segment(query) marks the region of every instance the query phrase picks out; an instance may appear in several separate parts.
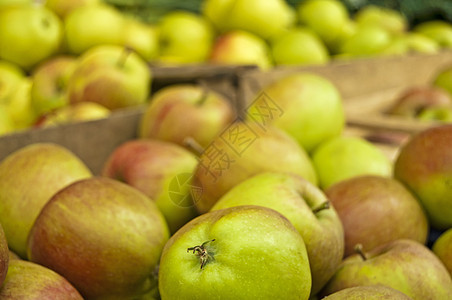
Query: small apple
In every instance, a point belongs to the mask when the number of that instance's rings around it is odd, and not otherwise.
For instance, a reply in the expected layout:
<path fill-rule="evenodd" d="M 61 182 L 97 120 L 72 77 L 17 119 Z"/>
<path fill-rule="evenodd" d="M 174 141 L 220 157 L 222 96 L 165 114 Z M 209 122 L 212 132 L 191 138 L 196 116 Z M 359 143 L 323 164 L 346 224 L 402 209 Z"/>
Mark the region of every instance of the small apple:
<path fill-rule="evenodd" d="M 433 54 L 437 54 L 440 50 L 440 45 L 433 39 L 419 33 L 412 31 L 410 31 L 405 34 L 404 38 L 408 48 L 408 51 L 416 53 Z"/>
<path fill-rule="evenodd" d="M 56 14 L 42 5 L 24 4 L 20 5 L 15 5 L 7 6 L 0 10 L 0 59 L 6 60 L 14 63 L 27 70 L 31 70 L 36 64 L 56 53 L 60 46 L 63 34 L 61 21 Z"/>
<path fill-rule="evenodd" d="M 413 300 L 405 294 L 397 290 L 387 286 L 383 285 L 361 285 L 342 289 L 321 299 L 324 300 L 352 300 L 375 299 L 381 299 L 404 300 Z"/>
<path fill-rule="evenodd" d="M 223 33 L 232 30 L 241 30 L 246 31 L 265 39 L 276 37 L 285 30 L 293 26 L 296 22 L 296 12 L 285 0 L 268 0 L 264 1 L 256 0 L 207 0 L 202 2 L 202 12 L 204 16 L 212 22 L 220 33 Z"/>
<path fill-rule="evenodd" d="M 438 257 L 441 260 L 448 270 L 450 275 L 452 276 L 452 228 L 451 228 L 440 234 L 440 235 L 436 240 L 432 246 L 432 250 Z"/>
<path fill-rule="evenodd" d="M 65 41 L 65 45 L 69 53 L 76 55 L 80 55 L 92 47 L 102 45 L 123 45 L 123 29 L 125 25 L 125 18 L 123 14 L 113 6 L 101 1 L 97 4 L 79 6 L 71 11 L 64 19 Z"/>
<path fill-rule="evenodd" d="M 214 31 L 210 22 L 209 22 L 200 15 L 186 11 L 171 11 L 162 16 L 157 26 L 159 33 L 159 38 L 160 56 L 157 60 L 163 63 L 168 60 L 169 62 L 173 61 L 181 63 L 200 63 L 206 61 L 211 51 L 214 38 Z"/>
<path fill-rule="evenodd" d="M 314 32 L 307 28 L 303 27 L 295 27 L 288 30 L 279 36 L 274 38 L 270 44 L 272 56 L 276 65 L 295 65 L 318 64 L 324 64 L 328 62 L 330 58 L 327 48 L 321 39 Z"/>
<path fill-rule="evenodd" d="M 100 3 L 100 0 L 45 0 L 44 5 L 55 13 L 63 20 L 64 20 L 69 13 L 75 9 L 81 6 L 91 5 Z"/>
<path fill-rule="evenodd" d="M 92 176 L 91 172 L 82 161 L 67 149 L 56 144 L 46 143 L 35 143 L 23 147 L 10 154 L 1 161 L 0 166 L 0 218 L 10 249 L 22 257 L 26 258 L 26 240 L 32 225 L 41 209 L 54 193 L 63 187 L 77 180 Z"/>
<path fill-rule="evenodd" d="M 256 96 L 254 100 L 247 110 L 247 119 L 269 123 L 283 130 L 292 136 L 306 151 L 311 152 L 323 141 L 340 135 L 345 125 L 345 116 L 342 99 L 339 91 L 333 83 L 324 77 L 313 73 L 303 72 L 295 72 L 295 73 L 285 76 L 264 87 Z"/>
<path fill-rule="evenodd" d="M 70 103 L 75 103 L 85 101 L 89 101 L 97 103 L 111 110 L 144 104 L 148 99 L 152 77 L 151 71 L 146 62 L 136 53 L 120 46 L 114 45 L 100 45 L 90 49 L 80 56 L 72 74 L 69 79 L 68 92 Z"/>
<path fill-rule="evenodd" d="M 290 172 L 300 175 L 312 183 L 317 184 L 317 177 L 310 158 L 306 152 L 293 138 L 283 131 L 272 126 L 259 127 L 263 124 L 247 121 L 238 121 L 233 123 L 214 139 L 210 145 L 201 153 L 198 166 L 195 172 L 193 183 L 193 187 L 202 190 L 202 194 L 196 200 L 195 205 L 200 213 L 205 213 L 227 192 L 233 187 L 246 179 L 263 172 L 269 171 Z"/>
<path fill-rule="evenodd" d="M 393 169 L 391 160 L 384 154 L 382 150 L 375 145 L 361 137 L 355 136 L 348 136 L 342 135 L 337 137 L 329 139 L 318 146 L 312 154 L 312 160 L 315 168 L 318 175 L 320 187 L 325 190 L 332 185 L 346 179 L 362 175 L 377 175 L 385 177 L 391 177 Z"/>
<path fill-rule="evenodd" d="M 249 32 L 241 30 L 233 30 L 221 34 L 214 43 L 208 62 L 213 64 L 228 65 L 255 65 L 264 70 L 269 69 L 273 64 L 271 57 L 270 48 L 268 44 L 261 38 Z"/>
<path fill-rule="evenodd" d="M 0 104 L 4 104 L 10 96 L 16 89 L 22 79 L 26 76 L 24 71 L 17 65 L 4 60 L 0 60 Z"/>
<path fill-rule="evenodd" d="M 159 40 L 157 26 L 149 24 L 134 18 L 126 18 L 123 30 L 123 40 L 122 44 L 126 47 L 132 49 L 137 53 L 145 60 L 149 62 L 154 60 L 157 58 L 159 51 Z"/>
<path fill-rule="evenodd" d="M 452 24 L 446 21 L 440 20 L 431 20 L 429 21 L 425 21 L 416 25 L 412 30 L 412 31 L 426 36 L 432 39 L 438 43 L 441 48 L 452 48 Z"/>
<path fill-rule="evenodd" d="M 310 264 L 312 279 L 311 295 L 315 295 L 326 283 L 334 273 L 342 260 L 344 249 L 344 234 L 341 221 L 334 208 L 330 206 L 327 198 L 319 188 L 300 176 L 291 173 L 265 172 L 246 179 L 232 188 L 216 202 L 210 211 L 244 205 L 257 205 L 274 209 L 286 217 L 294 226 L 304 239 Z"/>
<path fill-rule="evenodd" d="M 209 89 L 208 87 L 196 84 L 173 84 L 157 91 L 153 94 L 145 111 L 141 118 L 138 130 L 139 137 L 144 138 L 152 138 L 175 143 L 185 147 L 185 139 L 190 137 L 196 140 L 201 146 L 205 147 L 235 119 L 236 114 L 230 100 L 221 94 Z"/>
<path fill-rule="evenodd" d="M 23 260 L 17 259 L 10 261 L 8 272 L 4 282 L 0 289 L 0 299 L 19 299 L 40 300 L 44 299 L 65 300 L 83 300 L 83 298 L 70 282 L 68 282 L 65 278 L 53 271 L 45 267 L 38 264 Z"/>
<path fill-rule="evenodd" d="M 452 203 L 450 195 L 452 187 L 449 183 L 452 178 L 451 174 L 452 166 L 452 155 L 450 151 L 452 139 L 452 124 L 443 124 L 428 128 L 411 136 L 409 140 L 401 146 L 394 164 L 394 177 L 399 180 L 409 188 L 417 197 L 423 206 L 427 214 L 432 227 L 440 230 L 452 227 Z"/>
<path fill-rule="evenodd" d="M 380 26 L 386 29 L 390 32 L 394 34 L 401 34 L 405 33 L 408 29 L 409 24 L 407 18 L 400 11 L 390 8 L 380 6 L 372 5 L 368 5 L 363 7 L 356 12 L 354 16 L 355 21 L 360 25 L 373 25 Z"/>
<path fill-rule="evenodd" d="M 424 245 L 416 241 L 407 239 L 401 239 L 382 245 L 368 252 L 364 252 L 357 246 L 358 253 L 345 258 L 338 270 L 326 286 L 320 295 L 325 296 L 347 288 L 364 285 L 372 285 L 379 284 L 387 286 L 397 290 L 405 294 L 413 299 L 448 299 L 452 292 L 452 280 L 447 270 L 441 262 L 431 250 Z"/>
<path fill-rule="evenodd" d="M 111 112 L 110 110 L 97 103 L 91 102 L 79 102 L 58 108 L 41 116 L 36 123 L 34 127 L 44 127 L 57 126 L 63 124 L 76 123 L 76 122 L 96 120 L 108 117 Z"/>
<path fill-rule="evenodd" d="M 18 84 L 15 89 L 10 95 L 8 99 L 5 99 L 6 110 L 8 114 L 14 125 L 14 129 L 26 129 L 31 127 L 37 119 L 37 115 L 34 110 L 32 106 L 31 94 L 32 80 L 30 77 L 24 77 Z"/>
<path fill-rule="evenodd" d="M 122 181 L 138 189 L 151 198 L 165 217 L 171 233 L 176 232 L 179 228 L 197 215 L 193 202 L 194 200 L 191 194 L 190 181 L 198 162 L 197 157 L 190 151 L 176 144 L 153 139 L 137 139 L 130 140 L 118 146 L 109 156 L 103 166 L 102 175 L 108 177 Z"/>
<path fill-rule="evenodd" d="M 58 55 L 60 56 L 55 56 L 39 64 L 34 70 L 32 76 L 31 99 L 31 103 L 34 110 L 37 115 L 41 115 L 50 111 L 67 105 L 69 101 L 67 94 L 67 89 L 68 81 L 77 62 L 76 57 L 65 55 Z"/>
<path fill-rule="evenodd" d="M 275 210 L 259 206 L 238 206 L 209 212 L 197 217 L 185 225 L 172 236 L 165 246 L 161 258 L 159 270 L 159 288 L 162 299 L 305 299 L 309 298 L 311 286 L 311 277 L 306 249 L 303 238 L 288 220 Z"/>
<path fill-rule="evenodd" d="M 93 177 L 75 182 L 55 193 L 42 209 L 29 234 L 27 253 L 29 260 L 49 268 L 62 275 L 75 286 L 85 299 L 132 299 L 148 292 L 153 286 L 153 273 L 158 263 L 162 249 L 170 235 L 164 218 L 152 200 L 136 189 L 124 183 L 104 177 Z"/>
<path fill-rule="evenodd" d="M 297 10 L 300 22 L 313 30 L 329 48 L 330 47 L 339 40 L 342 33 L 343 28 L 346 27 L 350 19 L 349 13 L 344 3 L 338 0 L 309 0 L 300 2 L 297 7 Z"/>
<path fill-rule="evenodd" d="M 326 189 L 325 194 L 337 212 L 344 227 L 345 239 L 345 256 L 353 255 L 355 244 L 361 243 L 365 252 L 378 246 L 401 238 L 412 239 L 424 244 L 426 243 L 429 230 L 427 217 L 421 205 L 411 192 L 396 179 L 373 175 L 363 175 L 340 181 Z"/>
<path fill-rule="evenodd" d="M 344 40 L 340 47 L 339 52 L 343 54 L 347 54 L 353 57 L 366 57 L 378 55 L 380 53 L 390 44 L 392 38 L 390 33 L 384 28 L 380 26 L 374 25 L 357 25 L 355 33 L 348 38 L 349 39 Z"/>

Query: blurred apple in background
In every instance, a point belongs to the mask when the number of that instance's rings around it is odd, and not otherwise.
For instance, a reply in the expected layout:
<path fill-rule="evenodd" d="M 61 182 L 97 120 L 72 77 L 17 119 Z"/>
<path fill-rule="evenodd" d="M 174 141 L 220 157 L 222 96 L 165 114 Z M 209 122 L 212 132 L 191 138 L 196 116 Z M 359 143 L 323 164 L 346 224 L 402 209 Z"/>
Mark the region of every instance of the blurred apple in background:
<path fill-rule="evenodd" d="M 152 78 L 151 70 L 144 59 L 134 52 L 128 49 L 115 45 L 101 45 L 92 48 L 80 56 L 72 74 L 69 79 L 68 92 L 70 103 L 89 101 L 97 103 L 111 110 L 121 108 L 135 106 L 143 104 L 148 100 Z"/>
<path fill-rule="evenodd" d="M 42 5 L 23 4 L 21 5 L 11 5 L 0 10 L 0 59 L 6 60 L 15 63 L 26 70 L 30 70 L 38 63 L 56 53 L 60 47 L 63 34 L 61 21 L 56 14 Z"/>
<path fill-rule="evenodd" d="M 7 109 L 6 105 L 2 104 L 0 104 L 0 136 L 14 132 L 16 129 L 12 119 L 11 118 L 7 110 Z"/>
<path fill-rule="evenodd" d="M 310 158 L 306 152 L 293 138 L 283 131 L 272 126 L 261 128 L 259 124 L 248 121 L 238 121 L 233 123 L 218 136 L 213 141 L 200 155 L 199 164 L 195 172 L 193 186 L 202 190 L 202 194 L 197 198 L 196 207 L 200 213 L 206 212 L 227 192 L 233 187 L 246 179 L 263 172 L 269 171 L 290 172 L 300 175 L 312 183 L 317 184 L 317 177 Z"/>
<path fill-rule="evenodd" d="M 347 257 L 324 289 L 321 295 L 328 295 L 346 288 L 363 285 L 370 285 L 381 284 L 395 289 L 414 299 L 447 299 L 452 293 L 452 280 L 446 268 L 431 250 L 422 244 L 412 240 L 401 239 L 382 245 L 367 252 L 358 251 L 359 253 Z"/>
<path fill-rule="evenodd" d="M 432 247 L 432 250 L 438 257 L 441 260 L 448 270 L 450 275 L 452 276 L 452 228 L 451 228 L 447 230 L 441 233 L 441 234 L 434 243 Z"/>
<path fill-rule="evenodd" d="M 159 40 L 160 54 L 156 61 L 163 64 L 180 63 L 200 63 L 206 61 L 210 53 L 214 39 L 214 30 L 209 22 L 200 15 L 186 11 L 171 11 L 162 17 L 157 25 L 159 33 Z"/>
<path fill-rule="evenodd" d="M 434 40 L 424 35 L 412 31 L 408 31 L 404 36 L 405 42 L 407 46 L 409 52 L 429 54 L 437 54 L 440 50 L 440 45 Z"/>
<path fill-rule="evenodd" d="M 340 53 L 349 55 L 353 57 L 363 57 L 374 56 L 380 54 L 390 43 L 392 38 L 390 33 L 384 28 L 380 26 L 374 25 L 357 25 L 356 30 L 348 39 L 344 40 L 340 47 L 339 51 Z"/>
<path fill-rule="evenodd" d="M 323 141 L 340 135 L 345 125 L 345 119 L 342 98 L 337 88 L 328 79 L 316 74 L 303 72 L 298 72 L 278 79 L 263 88 L 257 95 L 247 110 L 247 119 L 258 122 L 268 123 L 283 130 L 289 134 L 306 150 L 310 152 Z M 266 116 L 271 114 L 271 118 Z"/>
<path fill-rule="evenodd" d="M 412 239 L 424 244 L 426 243 L 429 230 L 429 223 L 421 205 L 411 192 L 395 179 L 372 175 L 363 175 L 344 180 L 330 186 L 325 192 L 339 216 L 344 227 L 345 237 L 345 256 L 353 254 L 355 245 L 361 243 L 364 251 L 368 251 L 378 246 L 401 238 Z"/>
<path fill-rule="evenodd" d="M 441 89 L 443 89 L 448 92 L 450 98 L 451 97 L 452 99 L 452 65 L 445 65 L 444 67 L 439 69 L 432 79 L 433 80 L 432 85 Z"/>
<path fill-rule="evenodd" d="M 10 261 L 9 269 L 4 283 L 0 289 L 0 299 L 19 299 L 40 300 L 44 299 L 65 300 L 83 300 L 83 298 L 70 282 L 68 282 L 65 278 L 53 271 L 45 267 L 38 264 L 23 260 L 16 259 Z"/>
<path fill-rule="evenodd" d="M 334 49 L 335 45 L 339 41 L 349 25 L 350 19 L 349 13 L 344 3 L 338 0 L 310 0 L 306 1 L 301 1 L 297 6 L 297 12 L 300 23 L 306 25 L 314 31 L 330 49 Z"/>
<path fill-rule="evenodd" d="M 63 20 L 64 20 L 67 15 L 75 9 L 82 6 L 89 5 L 98 4 L 102 1 L 100 0 L 45 0 L 44 5 L 55 13 Z"/>
<path fill-rule="evenodd" d="M 72 56 L 60 55 L 61 56 L 56 56 L 44 61 L 37 66 L 33 72 L 32 76 L 31 97 L 31 104 L 37 116 L 39 116 L 52 110 L 58 108 L 68 105 L 69 101 L 67 94 L 67 88 L 69 79 L 77 62 L 77 58 Z"/>
<path fill-rule="evenodd" d="M 201 84 L 175 84 L 163 88 L 155 92 L 152 96 L 144 114 L 141 118 L 138 130 L 139 137 L 144 138 L 152 138 L 175 143 L 185 147 L 185 139 L 189 137 L 195 139 L 201 146 L 205 147 L 236 118 L 236 114 L 230 100 L 221 94 L 206 87 Z"/>
<path fill-rule="evenodd" d="M 238 65 L 242 64 L 247 65 L 256 65 L 263 70 L 269 69 L 274 64 L 271 57 L 270 46 L 262 38 L 249 32 L 241 30 L 232 30 L 224 33 L 218 36 L 213 46 L 208 62 L 213 64 L 226 65 Z"/>
<path fill-rule="evenodd" d="M 413 300 L 405 294 L 397 290 L 387 286 L 383 285 L 360 285 L 357 286 L 346 288 L 338 291 L 321 299 L 324 300 L 351 300 L 374 299 L 381 299 L 404 300 Z"/>
<path fill-rule="evenodd" d="M 273 38 L 270 44 L 272 56 L 276 65 L 296 65 L 319 64 L 326 64 L 330 59 L 328 50 L 321 39 L 312 31 L 308 28 L 304 27 L 295 27 L 288 30 L 277 37 Z"/>
<path fill-rule="evenodd" d="M 292 173 L 267 172 L 253 176 L 236 185 L 220 198 L 210 211 L 241 205 L 255 205 L 267 207 L 276 210 L 287 218 L 294 226 L 304 239 L 309 259 L 312 278 L 312 284 L 311 295 L 315 295 L 331 277 L 342 260 L 344 249 L 344 234 L 341 221 L 334 208 L 328 205 L 328 199 L 320 189 L 305 179 Z"/>
<path fill-rule="evenodd" d="M 360 137 L 342 135 L 328 140 L 319 145 L 312 154 L 312 160 L 318 175 L 320 187 L 324 190 L 336 183 L 346 179 L 361 175 L 377 175 L 385 177 L 392 177 L 392 161 L 375 145 Z"/>
<path fill-rule="evenodd" d="M 86 299 L 134 299 L 148 292 L 155 284 L 153 273 L 158 264 L 163 247 L 170 235 L 164 218 L 153 201 L 140 191 L 124 183 L 104 177 L 93 177 L 88 179 L 80 180 L 59 190 L 42 209 L 29 234 L 27 253 L 29 260 L 52 269 L 69 280 Z"/>
<path fill-rule="evenodd" d="M 136 188 L 141 191 L 152 199 L 163 214 L 168 224 L 171 233 L 176 232 L 179 228 L 197 215 L 194 205 L 190 187 L 191 179 L 198 162 L 197 158 L 194 154 L 182 147 L 176 144 L 152 139 L 141 139 L 137 140 L 130 140 L 120 145 L 110 154 L 103 166 L 102 175 L 108 177 L 122 181 Z"/>
<path fill-rule="evenodd" d="M 159 53 L 159 43 L 158 30 L 156 25 L 151 25 L 134 18 L 128 17 L 125 21 L 123 29 L 123 40 L 122 44 L 126 47 L 132 49 L 141 56 L 144 60 L 149 61 L 156 59 Z"/>
<path fill-rule="evenodd" d="M 202 4 L 202 12 L 204 16 L 212 22 L 220 33 L 222 33 L 233 30 L 244 30 L 265 39 L 276 37 L 286 29 L 292 27 L 296 22 L 296 11 L 284 0 L 268 0 L 264 1 L 256 0 L 205 0 Z"/>
<path fill-rule="evenodd" d="M 452 48 L 452 25 L 448 22 L 441 20 L 432 20 L 430 21 L 426 21 L 416 25 L 412 30 L 412 31 L 426 36 L 432 39 L 438 43 L 442 48 Z"/>
<path fill-rule="evenodd" d="M 452 146 L 452 124 L 445 124 L 432 127 L 424 130 L 410 137 L 407 143 L 403 144 L 399 152 L 394 165 L 394 177 L 398 179 L 414 192 L 417 196 L 427 213 L 432 227 L 440 230 L 452 227 L 452 201 L 450 197 L 451 187 L 450 183 L 452 171 L 452 154 L 450 150 Z"/>
<path fill-rule="evenodd" d="M 31 95 L 32 79 L 29 77 L 24 77 L 19 83 L 4 104 L 6 105 L 6 111 L 8 112 L 9 116 L 13 123 L 16 130 L 25 129 L 29 128 L 36 121 L 37 115 L 34 110 L 32 104 Z"/>
<path fill-rule="evenodd" d="M 10 96 L 17 88 L 19 84 L 26 75 L 24 71 L 17 65 L 4 60 L 0 60 L 0 104 L 4 104 Z"/>
<path fill-rule="evenodd" d="M 192 220 L 173 235 L 164 247 L 159 268 L 159 288 L 162 299 L 300 299 L 307 300 L 310 294 L 311 284 L 311 277 L 305 244 L 301 236 L 287 219 L 274 210 L 260 206 L 239 206 L 208 212 Z"/>
<path fill-rule="evenodd" d="M 88 5 L 84 5 L 76 8 L 69 13 L 64 20 L 65 42 L 65 46 L 68 52 L 72 54 L 79 55 L 86 51 L 92 47 L 100 45 L 123 45 L 123 31 L 125 24 L 125 18 L 123 14 L 114 7 L 101 1 L 99 4 Z"/>
<path fill-rule="evenodd" d="M 70 104 L 66 106 L 58 108 L 52 111 L 42 115 L 40 117 L 34 125 L 37 127 L 45 127 L 56 126 L 64 124 L 74 123 L 83 121 L 87 121 L 96 120 L 108 117 L 112 111 L 97 103 L 91 102 L 80 102 L 78 103 Z"/>
<path fill-rule="evenodd" d="M 354 18 L 359 26 L 364 25 L 375 25 L 384 28 L 390 32 L 394 34 L 402 34 L 407 31 L 409 26 L 408 21 L 404 15 L 400 11 L 393 9 L 381 6 L 371 5 L 366 5 L 360 9 L 355 13 Z"/>
<path fill-rule="evenodd" d="M 54 193 L 63 187 L 77 180 L 92 176 L 91 172 L 80 159 L 67 149 L 55 144 L 45 143 L 34 143 L 19 149 L 5 157 L 0 164 L 0 218 L 10 249 L 22 257 L 26 258 L 26 242 L 29 230 L 41 209 Z"/>

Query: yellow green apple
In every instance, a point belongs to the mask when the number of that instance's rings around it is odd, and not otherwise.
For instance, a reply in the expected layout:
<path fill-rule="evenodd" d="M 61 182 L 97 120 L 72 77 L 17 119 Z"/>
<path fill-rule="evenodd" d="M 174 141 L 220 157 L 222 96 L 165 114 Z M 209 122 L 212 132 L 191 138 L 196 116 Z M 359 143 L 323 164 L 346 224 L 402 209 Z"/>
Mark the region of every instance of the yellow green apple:
<path fill-rule="evenodd" d="M 37 115 L 33 108 L 32 104 L 31 95 L 32 79 L 29 77 L 24 77 L 19 83 L 6 101 L 6 109 L 14 125 L 15 129 L 27 129 L 34 124 L 37 118 Z"/>
<path fill-rule="evenodd" d="M 355 22 L 360 25 L 373 25 L 380 26 L 384 28 L 390 32 L 394 34 L 402 34 L 406 32 L 409 28 L 409 24 L 407 18 L 400 11 L 387 7 L 380 6 L 374 5 L 367 5 L 358 10 L 354 15 Z"/>
<path fill-rule="evenodd" d="M 416 25 L 412 31 L 426 36 L 437 42 L 442 48 L 452 48 L 452 23 L 442 20 L 432 20 L 428 21 L 425 21 Z"/>
<path fill-rule="evenodd" d="M 44 5 L 58 15 L 62 20 L 72 11 L 77 8 L 81 6 L 96 4 L 100 3 L 101 0 L 45 0 Z"/>
<path fill-rule="evenodd" d="M 347 54 L 353 57 L 362 57 L 373 56 L 377 55 L 382 52 L 385 48 L 389 46 L 392 39 L 391 33 L 386 29 L 381 26 L 373 25 L 357 25 L 356 30 L 353 34 L 343 41 L 340 47 L 339 52 L 343 54 Z"/>
<path fill-rule="evenodd" d="M 19 84 L 26 75 L 23 69 L 17 65 L 4 60 L 0 60 L 0 104 L 4 104 L 10 96 L 17 88 Z"/>
<path fill-rule="evenodd" d="M 123 30 L 123 45 L 128 48 L 132 49 L 140 55 L 144 60 L 148 61 L 152 61 L 156 59 L 159 53 L 159 37 L 157 26 L 146 23 L 138 19 L 134 18 L 126 18 Z"/>
<path fill-rule="evenodd" d="M 438 257 L 441 260 L 448 270 L 451 276 L 452 276 L 452 228 L 451 228 L 447 230 L 446 230 L 440 234 L 440 235 L 433 244 L 432 246 L 432 250 Z"/>
<path fill-rule="evenodd" d="M 159 268 L 159 288 L 162 299 L 299 299 L 307 300 L 310 294 L 311 284 L 311 276 L 305 244 L 300 234 L 286 218 L 274 210 L 260 206 L 239 206 L 208 212 L 194 219 L 185 225 L 172 236 L 164 247 Z"/>

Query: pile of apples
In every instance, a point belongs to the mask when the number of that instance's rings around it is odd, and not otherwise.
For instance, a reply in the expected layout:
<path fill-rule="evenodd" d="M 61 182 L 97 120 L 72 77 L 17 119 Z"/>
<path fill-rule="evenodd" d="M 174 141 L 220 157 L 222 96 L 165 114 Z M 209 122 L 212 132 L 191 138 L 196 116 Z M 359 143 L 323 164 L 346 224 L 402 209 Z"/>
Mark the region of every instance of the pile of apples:
<path fill-rule="evenodd" d="M 154 93 L 137 128 L 137 138 L 118 145 L 105 160 L 100 174 L 95 174 L 71 151 L 56 144 L 34 143 L 14 152 L 0 162 L 0 223 L 5 235 L 0 235 L 0 298 L 56 299 L 357 299 L 385 297 L 392 299 L 448 299 L 452 293 L 452 245 L 451 158 L 452 124 L 434 127 L 411 137 L 401 148 L 395 160 L 390 160 L 378 147 L 362 138 L 345 134 L 344 108 L 337 88 L 327 78 L 300 71 L 264 86 L 244 112 L 235 112 L 228 101 L 205 87 L 194 85 L 169 86 Z"/>

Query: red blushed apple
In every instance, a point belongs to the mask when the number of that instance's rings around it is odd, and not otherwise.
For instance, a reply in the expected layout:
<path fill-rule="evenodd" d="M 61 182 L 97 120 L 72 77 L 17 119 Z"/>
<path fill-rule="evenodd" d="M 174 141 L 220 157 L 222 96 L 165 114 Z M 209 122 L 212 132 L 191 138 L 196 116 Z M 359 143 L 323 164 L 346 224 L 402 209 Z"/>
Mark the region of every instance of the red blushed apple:
<path fill-rule="evenodd" d="M 200 85 L 179 84 L 181 85 L 171 85 L 156 92 L 151 99 L 145 113 L 142 118 L 139 129 L 139 136 L 142 138 L 152 138 L 172 142 L 181 145 L 185 145 L 185 139 L 188 137 L 194 138 L 199 144 L 205 147 L 228 125 L 235 119 L 236 115 L 231 103 L 223 96 Z"/>
<path fill-rule="evenodd" d="M 53 196 L 42 209 L 30 232 L 27 252 L 29 260 L 47 267 L 62 275 L 75 286 L 85 299 L 122 299 L 137 298 L 149 292 L 155 286 L 154 275 L 164 245 L 170 236 L 163 216 L 153 202 L 145 195 L 133 187 L 112 179 L 101 177 L 94 177 L 89 179 L 78 181 L 62 189 Z"/>
<path fill-rule="evenodd" d="M 197 165 L 198 161 L 195 155 L 188 150 L 176 144 L 153 139 L 139 139 L 125 142 L 116 148 L 111 154 L 105 163 L 102 174 L 104 176 L 120 180 L 136 188 L 154 200 L 158 207 L 165 217 L 170 229 L 173 233 L 183 225 L 197 215 L 196 209 L 194 208 L 193 199 L 190 192 L 190 179 Z M 178 185 L 173 187 L 174 183 L 179 183 Z"/>
<path fill-rule="evenodd" d="M 337 183 L 328 188 L 325 192 L 338 214 L 343 224 L 345 237 L 345 256 L 351 255 L 354 251 L 354 246 L 358 243 L 362 244 L 366 252 L 378 246 L 401 238 L 412 239 L 424 244 L 427 239 L 429 226 L 426 215 L 418 201 L 411 192 L 395 179 L 372 175 L 354 177 Z"/>

